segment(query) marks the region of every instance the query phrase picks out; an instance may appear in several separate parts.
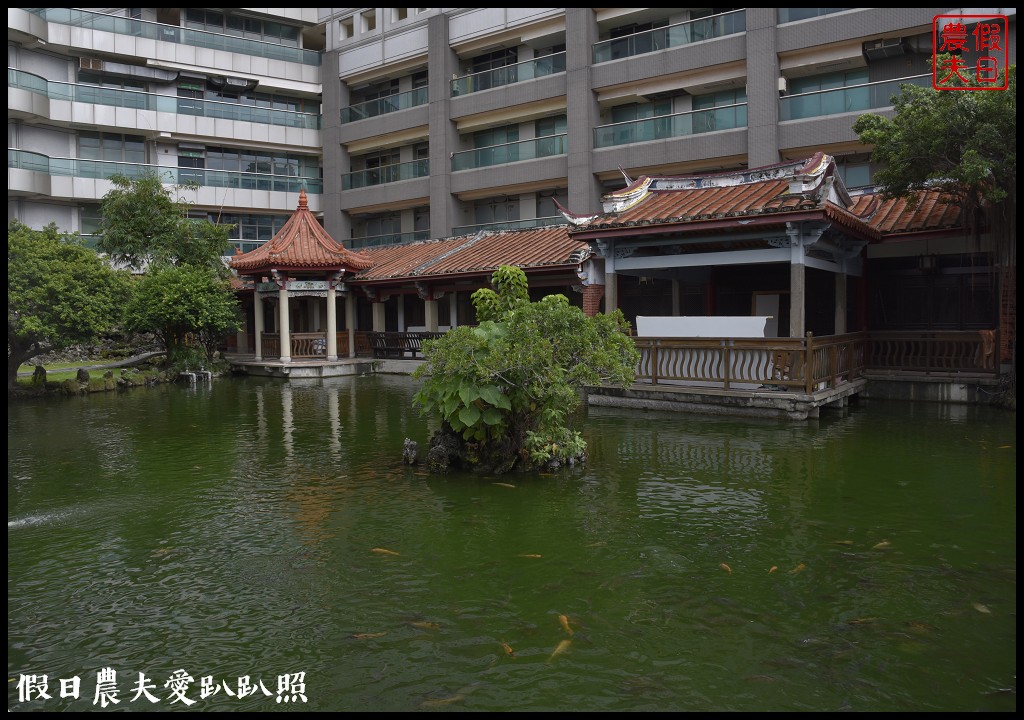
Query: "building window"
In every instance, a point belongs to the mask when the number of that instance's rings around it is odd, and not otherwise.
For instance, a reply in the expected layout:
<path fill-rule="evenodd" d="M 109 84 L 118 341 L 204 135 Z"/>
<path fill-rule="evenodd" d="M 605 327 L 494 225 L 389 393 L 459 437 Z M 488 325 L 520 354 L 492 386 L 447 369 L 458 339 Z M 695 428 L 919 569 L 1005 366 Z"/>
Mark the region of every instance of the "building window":
<path fill-rule="evenodd" d="M 744 88 L 736 90 L 728 90 L 708 95 L 694 96 L 693 101 L 693 110 L 709 110 L 713 108 L 722 108 L 711 112 L 695 113 L 693 117 L 693 133 L 701 133 L 747 126 L 747 96 Z"/>
<path fill-rule="evenodd" d="M 351 39 L 354 35 L 354 19 L 350 17 L 351 18 L 346 18 L 339 21 L 339 28 L 341 39 Z"/>
<path fill-rule="evenodd" d="M 393 8 L 392 22 L 398 22 L 406 20 L 408 17 L 408 8 Z"/>
<path fill-rule="evenodd" d="M 115 133 L 83 131 L 78 134 L 79 144 L 79 157 L 83 159 L 142 164 L 145 163 L 145 140 L 143 136 L 130 135 Z"/>
<path fill-rule="evenodd" d="M 789 92 L 791 96 L 813 93 L 802 97 L 789 97 L 791 116 L 795 118 L 803 118 L 865 110 L 870 108 L 870 89 L 865 86 L 837 92 L 818 92 L 853 86 L 862 86 L 869 82 L 869 72 L 867 68 L 860 68 L 852 71 L 830 73 L 793 79 L 789 80 Z"/>
<path fill-rule="evenodd" d="M 519 197 L 503 197 L 480 200 L 474 203 L 474 222 L 479 225 L 503 222 L 516 221 L 520 219 L 519 204 Z"/>
<path fill-rule="evenodd" d="M 364 33 L 373 32 L 377 28 L 376 13 L 375 9 L 361 14 L 362 22 L 362 32 Z"/>
<path fill-rule="evenodd" d="M 295 47 L 299 46 L 299 27 L 286 25 L 279 22 L 239 15 L 229 14 L 198 8 L 187 8 L 185 15 L 185 27 L 196 30 L 240 37 L 251 40 Z"/>

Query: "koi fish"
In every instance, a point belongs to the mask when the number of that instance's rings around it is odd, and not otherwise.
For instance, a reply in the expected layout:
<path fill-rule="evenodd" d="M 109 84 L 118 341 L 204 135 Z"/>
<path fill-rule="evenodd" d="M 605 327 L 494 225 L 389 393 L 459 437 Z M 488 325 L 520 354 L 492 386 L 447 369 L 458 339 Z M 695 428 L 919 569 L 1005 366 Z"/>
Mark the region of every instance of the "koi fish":
<path fill-rule="evenodd" d="M 371 551 L 378 554 L 396 556 L 400 555 L 400 553 L 384 548 L 376 547 L 371 550 Z"/>
<path fill-rule="evenodd" d="M 379 638 L 385 636 L 387 632 L 378 632 L 376 633 L 358 633 L 350 635 L 349 637 L 356 640 L 365 640 Z"/>
<path fill-rule="evenodd" d="M 569 624 L 569 621 L 566 615 L 562 614 L 558 618 L 561 625 L 568 635 L 572 636 L 574 633 Z"/>
<path fill-rule="evenodd" d="M 548 660 L 549 663 L 568 649 L 572 642 L 572 639 L 565 639 L 560 641 L 552 653 Z"/>
<path fill-rule="evenodd" d="M 724 563 L 720 563 L 719 567 L 725 571 L 729 574 L 732 574 L 732 569 L 728 564 Z"/>
<path fill-rule="evenodd" d="M 861 618 L 857 618 L 849 621 L 849 624 L 853 625 L 857 625 L 870 624 L 875 622 L 879 618 L 875 617 L 865 617 Z"/>
<path fill-rule="evenodd" d="M 542 554 L 520 554 L 519 557 L 528 558 L 542 558 Z"/>
<path fill-rule="evenodd" d="M 883 540 L 872 547 L 873 550 L 879 550 L 889 548 L 892 544 L 887 540 Z"/>
<path fill-rule="evenodd" d="M 777 566 L 773 566 L 768 570 L 768 574 L 770 574 L 778 570 L 778 568 Z"/>
<path fill-rule="evenodd" d="M 512 647 L 507 642 L 501 641 L 501 645 L 506 655 L 514 656 L 514 651 Z"/>
<path fill-rule="evenodd" d="M 447 698 L 425 700 L 420 705 L 421 708 L 434 708 L 443 707 L 460 701 L 464 699 L 464 695 L 460 694 L 455 695 Z"/>
<path fill-rule="evenodd" d="M 972 607 L 979 612 L 986 614 L 991 614 L 991 610 L 986 606 L 980 603 L 972 603 Z"/>
<path fill-rule="evenodd" d="M 408 623 L 412 626 L 420 629 L 429 630 L 438 630 L 441 628 L 440 624 L 432 622 L 426 621 L 415 621 Z"/>
<path fill-rule="evenodd" d="M 791 575 L 792 574 L 795 574 L 800 572 L 806 568 L 806 565 L 803 563 L 799 563 L 796 567 L 789 571 Z"/>
<path fill-rule="evenodd" d="M 844 545 L 849 546 L 854 544 L 855 543 L 851 540 L 835 540 L 831 542 L 831 544 L 840 545 Z"/>
<path fill-rule="evenodd" d="M 513 484 L 501 482 L 493 482 L 492 485 L 515 489 L 517 487 Z"/>

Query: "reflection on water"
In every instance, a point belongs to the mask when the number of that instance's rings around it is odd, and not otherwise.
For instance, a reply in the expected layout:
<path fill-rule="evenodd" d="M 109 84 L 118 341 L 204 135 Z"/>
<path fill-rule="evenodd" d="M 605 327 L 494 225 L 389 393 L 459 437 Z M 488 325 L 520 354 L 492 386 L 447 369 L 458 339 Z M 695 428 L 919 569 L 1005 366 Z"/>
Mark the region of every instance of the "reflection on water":
<path fill-rule="evenodd" d="M 581 416 L 590 462 L 567 472 L 510 477 L 432 476 L 400 460 L 406 436 L 425 447 L 432 427 L 412 408 L 413 381 L 407 377 L 375 376 L 288 383 L 256 379 L 217 380 L 211 387 L 153 389 L 9 406 L 9 708 L 88 711 L 101 667 L 117 669 L 123 709 L 174 709 L 166 682 L 180 668 L 196 679 L 186 694 L 206 710 L 727 710 L 1015 710 L 1015 416 L 988 409 L 931 405 L 872 404 L 799 424 L 589 407 Z M 279 678 L 304 671 L 306 704 L 276 704 Z M 20 702 L 17 681 L 28 674 L 48 675 L 52 699 Z M 242 676 L 263 681 L 269 693 L 203 695 L 202 678 L 236 691 Z M 60 698 L 59 678 L 81 677 L 81 698 Z M 160 701 L 131 700 L 142 672 Z"/>

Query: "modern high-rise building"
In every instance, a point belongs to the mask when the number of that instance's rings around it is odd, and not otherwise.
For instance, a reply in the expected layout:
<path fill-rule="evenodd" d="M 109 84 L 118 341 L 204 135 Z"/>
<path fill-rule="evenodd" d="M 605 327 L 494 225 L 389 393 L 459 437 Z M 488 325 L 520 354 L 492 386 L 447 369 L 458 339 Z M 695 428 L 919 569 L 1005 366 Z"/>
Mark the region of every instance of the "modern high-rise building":
<path fill-rule="evenodd" d="M 933 19 L 942 9 L 747 8 L 224 8 L 8 9 L 9 216 L 37 228 L 51 221 L 87 236 L 97 227 L 99 201 L 110 188 L 109 175 L 156 169 L 172 183 L 198 182 L 200 189 L 188 195 L 196 214 L 235 225 L 235 244 L 245 252 L 270 239 L 296 207 L 299 189 L 307 189 L 309 207 L 332 235 L 353 249 L 500 228 L 523 228 L 563 222 L 555 203 L 580 211 L 599 208 L 601 195 L 642 174 L 685 174 L 758 167 L 826 152 L 835 157 L 848 188 L 871 183 L 871 156 L 849 127 L 861 112 L 884 112 L 902 82 L 929 85 Z M 1009 53 L 1015 61 L 1015 10 L 1000 9 L 1010 17 Z"/>

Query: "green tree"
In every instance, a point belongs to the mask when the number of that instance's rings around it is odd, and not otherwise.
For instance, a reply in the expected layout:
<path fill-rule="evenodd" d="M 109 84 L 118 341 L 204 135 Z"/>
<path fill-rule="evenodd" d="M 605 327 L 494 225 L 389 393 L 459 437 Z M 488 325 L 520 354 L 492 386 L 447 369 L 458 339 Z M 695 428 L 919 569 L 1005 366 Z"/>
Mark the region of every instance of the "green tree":
<path fill-rule="evenodd" d="M 526 276 L 520 268 L 502 266 L 492 276 L 493 289 L 480 289 L 472 297 L 480 325 L 455 327 L 440 338 L 423 343 L 426 362 L 413 373 L 415 379 L 426 379 L 413 400 L 423 414 L 433 414 L 441 420 L 441 428 L 433 435 L 426 462 L 432 470 L 442 470 L 452 465 L 494 474 L 583 461 L 586 442 L 567 424 L 580 403 L 580 392 L 584 387 L 606 383 L 629 385 L 633 381 L 639 356 L 621 311 L 588 317 L 563 295 L 550 295 L 538 302 L 529 303 Z"/>
<path fill-rule="evenodd" d="M 188 217 L 189 204 L 182 192 L 197 189 L 195 185 L 174 186 L 179 197 L 174 197 L 155 171 L 148 170 L 137 179 L 115 174 L 110 179 L 114 187 L 103 197 L 97 247 L 117 262 L 133 268 L 164 264 L 206 266 L 223 270 L 223 264 L 219 258 L 227 252 L 229 225 L 220 225 Z"/>
<path fill-rule="evenodd" d="M 93 341 L 99 335 L 115 327 L 128 294 L 129 278 L 127 272 L 114 270 L 94 251 L 83 246 L 75 235 L 61 235 L 53 222 L 41 231 L 33 230 L 13 219 L 8 229 L 8 391 L 16 386 L 18 367 L 38 355 L 63 349 L 71 345 Z"/>
<path fill-rule="evenodd" d="M 893 99 L 895 115 L 892 119 L 872 114 L 860 116 L 852 127 L 862 142 L 872 146 L 872 159 L 882 167 L 875 175 L 883 196 L 907 198 L 913 208 L 921 191 L 927 189 L 944 191 L 952 202 L 962 206 L 966 229 L 976 248 L 980 246 L 981 235 L 986 232 L 991 234 L 1001 296 L 1015 297 L 1016 240 L 1015 231 L 1016 203 L 1016 67 L 1007 68 L 1009 88 L 1005 90 L 938 90 L 905 85 L 901 94 Z M 1015 404 L 1015 333 L 1014 329 L 1013 358 L 1005 401 Z M 966 87 L 987 87 L 969 75 Z M 938 56 L 940 68 L 949 61 L 949 56 Z"/>
<path fill-rule="evenodd" d="M 237 331 L 241 325 L 240 311 L 228 280 L 213 273 L 207 268 L 186 265 L 176 266 L 165 265 L 152 268 L 145 276 L 138 280 L 125 311 L 126 327 L 135 332 L 153 332 L 167 349 L 169 363 L 182 362 L 190 357 L 189 347 L 202 346 L 207 361 L 211 361 L 218 344 L 227 334 Z"/>

